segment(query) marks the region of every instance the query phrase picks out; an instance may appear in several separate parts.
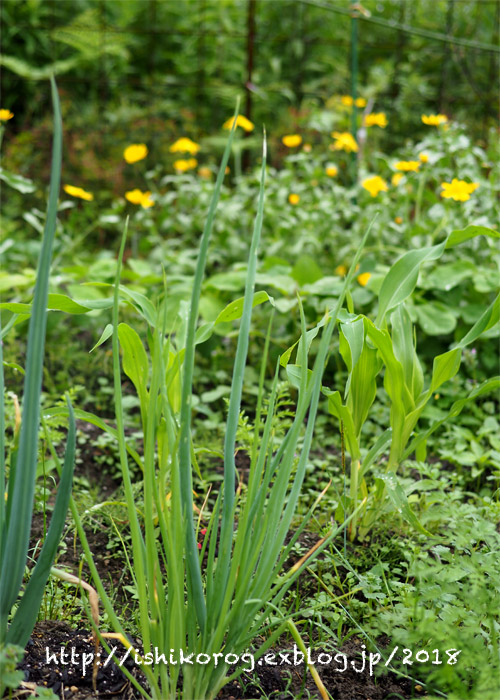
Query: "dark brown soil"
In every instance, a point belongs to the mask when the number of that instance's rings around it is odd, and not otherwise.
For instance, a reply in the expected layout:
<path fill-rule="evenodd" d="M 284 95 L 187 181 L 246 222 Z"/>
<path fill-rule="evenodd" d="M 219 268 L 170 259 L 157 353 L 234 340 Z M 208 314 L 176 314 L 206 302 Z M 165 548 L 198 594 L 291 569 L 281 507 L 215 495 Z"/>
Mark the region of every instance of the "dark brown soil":
<path fill-rule="evenodd" d="M 93 689 L 91 654 L 95 651 L 91 633 L 87 630 L 74 630 L 64 623 L 49 621 L 38 623 L 28 644 L 25 657 L 20 667 L 25 673 L 25 689 L 34 684 L 52 689 L 56 695 L 67 700 L 82 700 L 86 698 L 110 697 L 130 700 L 141 697 L 140 693 L 122 673 L 114 662 L 106 663 L 107 653 L 102 649 L 101 663 L 97 673 L 96 690 Z M 405 699 L 422 697 L 422 688 L 417 685 L 412 688 L 411 682 L 391 672 L 380 677 L 370 676 L 367 663 L 364 672 L 357 672 L 350 665 L 352 661 L 358 669 L 362 667 L 361 642 L 352 638 L 339 650 L 347 657 L 349 666 L 345 672 L 340 672 L 345 663 L 338 661 L 323 665 L 315 664 L 321 678 L 327 690 L 335 700 L 383 700 L 391 698 Z M 237 680 L 230 683 L 218 694 L 218 700 L 255 700 L 268 697 L 277 700 L 294 700 L 300 698 L 321 699 L 320 694 L 310 673 L 304 669 L 304 664 L 275 666 L 257 663 L 254 674 L 245 673 Z M 141 682 L 140 675 L 130 657 L 123 664 Z M 273 652 L 277 661 L 280 653 L 285 654 L 289 649 L 274 647 Z M 118 656 L 124 653 L 124 648 L 116 642 Z M 319 652 L 312 652 L 312 659 L 318 658 Z M 83 673 L 83 658 L 88 662 Z"/>

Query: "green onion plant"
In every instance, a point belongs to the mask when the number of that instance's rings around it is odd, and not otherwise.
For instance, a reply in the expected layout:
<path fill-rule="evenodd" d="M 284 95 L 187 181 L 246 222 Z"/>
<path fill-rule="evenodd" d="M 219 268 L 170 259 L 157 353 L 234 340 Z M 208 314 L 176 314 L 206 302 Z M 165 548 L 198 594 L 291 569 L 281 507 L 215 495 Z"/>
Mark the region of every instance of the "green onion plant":
<path fill-rule="evenodd" d="M 30 318 L 20 426 L 15 432 L 10 453 L 10 460 L 6 459 L 3 361 L 0 347 L 0 392 L 3 398 L 0 407 L 0 648 L 7 643 L 25 647 L 36 621 L 44 590 L 63 530 L 72 484 L 75 447 L 75 423 L 72 409 L 68 398 L 69 428 L 63 469 L 51 521 L 43 545 L 24 591 L 22 589 L 29 546 L 38 456 L 38 434 L 40 423 L 40 403 L 47 311 L 47 302 L 52 249 L 56 226 L 57 203 L 60 184 L 62 149 L 62 127 L 58 94 L 53 78 L 51 82 L 54 116 L 54 135 L 48 208 L 37 273 L 33 304 Z M 13 324 L 14 316 L 3 330 L 2 337 Z M 3 692 L 0 678 L 0 694 Z"/>
<path fill-rule="evenodd" d="M 356 255 L 335 310 L 323 319 L 322 332 L 313 368 L 308 368 L 309 345 L 303 312 L 295 367 L 298 392 L 295 418 L 281 443 L 274 442 L 273 415 L 278 389 L 279 361 L 270 390 L 267 413 L 263 411 L 265 370 L 272 326 L 268 330 L 261 370 L 250 468 L 245 497 L 240 499 L 234 456 L 253 306 L 270 300 L 266 292 L 254 292 L 258 253 L 264 210 L 266 164 L 265 139 L 256 218 L 250 246 L 244 297 L 231 303 L 214 323 L 241 318 L 234 365 L 224 444 L 224 480 L 214 508 L 208 517 L 201 551 L 198 546 L 201 515 L 195 516 L 192 471 L 196 466 L 192 430 L 193 376 L 196 344 L 208 338 L 215 323 L 198 327 L 198 310 L 205 264 L 213 222 L 234 133 L 233 127 L 224 153 L 201 241 L 190 303 L 174 337 L 166 335 L 166 303 L 137 304 L 148 323 L 147 349 L 137 330 L 119 320 L 119 300 L 126 295 L 119 284 L 127 227 L 122 238 L 114 291 L 113 321 L 99 342 L 112 333 L 114 369 L 116 431 L 132 544 L 128 557 L 138 600 L 138 617 L 142 646 L 137 655 L 148 685 L 141 693 L 152 698 L 212 699 L 231 678 L 228 669 L 237 657 L 254 650 L 254 662 L 288 629 L 286 617 L 278 613 L 281 600 L 309 559 L 285 571 L 285 561 L 312 513 L 303 520 L 286 546 L 302 485 L 312 439 L 324 367 L 337 318 L 361 252 Z M 133 383 L 138 393 L 144 439 L 144 455 L 133 454 L 127 444 L 122 406 L 121 369 Z M 111 635 L 129 645 L 123 625 L 107 596 L 90 555 L 78 514 L 73 510 L 95 584 L 114 630 Z M 132 486 L 130 458 L 139 464 L 143 475 L 143 505 L 139 508 Z M 349 521 L 334 528 L 314 551 L 315 556 Z M 190 660 L 181 665 L 181 653 Z M 156 656 L 164 654 L 163 660 L 155 663 Z M 244 663 L 234 675 L 248 668 Z"/>

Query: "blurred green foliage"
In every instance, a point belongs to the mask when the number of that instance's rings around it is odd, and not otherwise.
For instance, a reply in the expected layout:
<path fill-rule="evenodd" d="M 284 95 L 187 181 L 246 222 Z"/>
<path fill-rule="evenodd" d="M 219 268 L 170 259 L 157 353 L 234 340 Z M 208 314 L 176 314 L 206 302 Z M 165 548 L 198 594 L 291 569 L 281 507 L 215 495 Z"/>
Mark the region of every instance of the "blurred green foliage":
<path fill-rule="evenodd" d="M 9 108 L 29 122 L 45 99 L 43 86 L 37 81 L 53 70 L 74 114 L 94 120 L 100 107 L 102 121 L 119 122 L 124 114 L 192 123 L 193 133 L 214 131 L 233 110 L 236 95 L 252 95 L 251 119 L 257 124 L 266 123 L 268 130 L 298 127 L 306 114 L 333 95 L 350 93 L 350 24 L 348 1 L 282 0 L 276 3 L 259 0 L 129 0 L 75 0 L 70 3 L 46 0 L 5 1 L 1 8 L 2 52 L 4 100 L 9 99 Z M 448 113 L 470 124 L 473 135 L 485 137 L 496 116 L 500 6 L 496 1 L 364 0 L 358 21 L 359 94 L 376 100 L 378 108 L 398 117 L 392 139 L 413 133 L 415 116 L 430 110 Z M 249 13 L 253 6 L 255 21 L 253 48 L 249 48 Z M 253 53 L 253 70 L 249 84 L 248 53 Z M 457 44 L 442 39 L 447 36 L 457 39 Z M 460 40 L 469 40 L 473 46 L 460 44 Z"/>

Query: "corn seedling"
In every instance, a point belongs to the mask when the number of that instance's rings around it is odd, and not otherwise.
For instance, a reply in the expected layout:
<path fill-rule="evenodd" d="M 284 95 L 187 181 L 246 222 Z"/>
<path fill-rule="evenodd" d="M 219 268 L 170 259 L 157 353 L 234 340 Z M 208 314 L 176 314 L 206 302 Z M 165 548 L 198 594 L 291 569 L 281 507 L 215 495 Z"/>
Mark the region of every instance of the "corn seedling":
<path fill-rule="evenodd" d="M 386 496 L 405 519 L 420 530 L 425 532 L 410 508 L 403 490 L 396 479 L 396 473 L 403 460 L 417 448 L 417 456 L 425 458 L 425 443 L 430 434 L 447 420 L 459 414 L 465 404 L 483 394 L 497 390 L 500 384 L 498 376 L 487 380 L 454 405 L 446 418 L 435 422 L 422 435 L 414 434 L 417 423 L 425 408 L 440 386 L 454 377 L 460 367 L 462 350 L 499 322 L 500 314 L 500 294 L 484 312 L 464 338 L 448 351 L 434 358 L 432 376 L 426 382 L 416 349 L 415 332 L 405 302 L 415 289 L 421 263 L 439 259 L 445 250 L 465 240 L 480 235 L 498 237 L 497 232 L 476 226 L 453 232 L 439 245 L 406 253 L 394 264 L 385 277 L 378 296 L 378 313 L 375 323 L 366 316 L 343 312 L 340 318 L 340 353 L 349 371 L 343 401 L 339 391 L 323 391 L 328 396 L 329 412 L 342 422 L 346 445 L 351 458 L 349 502 L 351 509 L 355 509 L 360 499 L 367 499 L 369 493 L 365 477 L 384 451 L 389 450 L 387 465 L 375 470 L 376 486 L 360 516 L 359 535 L 367 534 L 377 515 Z M 391 403 L 390 426 L 369 451 L 362 457 L 361 430 L 375 398 L 377 374 L 384 368 L 384 386 Z M 355 516 L 351 521 L 349 530 L 351 539 L 356 536 L 358 524 Z"/>

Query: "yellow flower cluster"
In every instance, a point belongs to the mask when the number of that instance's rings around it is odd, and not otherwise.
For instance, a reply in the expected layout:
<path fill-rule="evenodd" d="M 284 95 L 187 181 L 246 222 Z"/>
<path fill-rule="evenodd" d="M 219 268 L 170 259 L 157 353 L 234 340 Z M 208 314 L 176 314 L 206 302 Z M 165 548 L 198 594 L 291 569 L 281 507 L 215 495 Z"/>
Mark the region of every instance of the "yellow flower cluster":
<path fill-rule="evenodd" d="M 331 135 L 336 141 L 331 145 L 332 150 L 343 150 L 347 152 L 358 152 L 358 145 L 355 140 L 351 133 L 347 132 L 332 132 Z"/>
<path fill-rule="evenodd" d="M 132 144 L 125 149 L 123 154 L 124 158 L 127 163 L 132 164 L 141 160 L 145 158 L 148 154 L 148 147 L 144 144 Z"/>
<path fill-rule="evenodd" d="M 1 110 L 0 108 L 0 121 L 6 121 L 12 119 L 14 115 L 9 109 L 2 108 Z"/>
<path fill-rule="evenodd" d="M 64 191 L 71 196 L 85 200 L 92 201 L 94 198 L 93 194 L 79 187 L 70 185 L 64 185 L 63 188 Z"/>
<path fill-rule="evenodd" d="M 254 129 L 254 125 L 252 122 L 242 115 L 238 115 L 236 119 L 236 128 L 239 127 L 243 128 L 246 132 L 250 132 Z M 233 126 L 235 119 L 236 118 L 232 117 L 226 121 L 223 125 L 223 129 L 231 130 Z"/>
<path fill-rule="evenodd" d="M 378 113 L 374 113 L 366 115 L 364 119 L 364 124 L 366 127 L 377 126 L 384 128 L 388 125 L 388 121 L 385 112 L 380 112 Z"/>
<path fill-rule="evenodd" d="M 292 135 L 287 135 L 283 136 L 282 141 L 282 142 L 286 147 L 291 148 L 299 146 L 302 142 L 302 138 L 300 135 L 296 134 L 290 134 Z"/>
<path fill-rule="evenodd" d="M 190 158 L 188 159 L 181 159 L 174 161 L 174 168 L 179 172 L 185 172 L 192 169 L 196 168 L 199 162 L 194 158 Z"/>
<path fill-rule="evenodd" d="M 419 170 L 421 163 L 420 161 L 400 161 L 395 164 L 395 169 L 400 171 L 407 172 L 413 171 L 416 172 Z"/>
<path fill-rule="evenodd" d="M 446 115 L 441 114 L 423 115 L 421 117 L 423 123 L 427 125 L 435 126 L 439 126 L 447 123 L 448 119 Z"/>
<path fill-rule="evenodd" d="M 443 189 L 441 193 L 441 197 L 446 198 L 451 198 L 456 201 L 462 201 L 464 202 L 470 199 L 470 194 L 476 190 L 480 185 L 477 183 L 470 183 L 454 178 L 451 183 L 444 182 L 440 184 Z"/>
<path fill-rule="evenodd" d="M 338 174 L 338 170 L 337 166 L 333 165 L 328 165 L 330 166 L 327 166 L 325 171 L 327 176 L 330 177 L 334 177 Z"/>
<path fill-rule="evenodd" d="M 200 145 L 196 143 L 187 137 L 183 137 L 178 139 L 175 143 L 171 145 L 169 149 L 171 153 L 180 152 L 184 152 L 188 153 L 192 155 L 196 155 L 200 149 Z"/>
<path fill-rule="evenodd" d="M 373 197 L 377 196 L 379 192 L 388 190 L 388 186 L 386 181 L 381 177 L 379 175 L 364 179 L 361 184 L 363 188 L 367 190 L 370 194 Z"/>
<path fill-rule="evenodd" d="M 297 205 L 300 201 L 300 197 L 299 195 L 295 193 L 290 193 L 288 199 L 289 203 L 293 205 Z"/>
<path fill-rule="evenodd" d="M 352 96 L 346 95 L 341 97 L 341 103 L 345 106 L 352 107 L 354 103 L 357 108 L 364 108 L 366 105 L 366 99 L 360 97 L 353 100 Z"/>
<path fill-rule="evenodd" d="M 139 205 L 144 208 L 148 208 L 154 205 L 154 201 L 151 197 L 151 192 L 149 191 L 143 192 L 138 189 L 134 189 L 125 193 L 125 198 L 133 204 Z"/>

